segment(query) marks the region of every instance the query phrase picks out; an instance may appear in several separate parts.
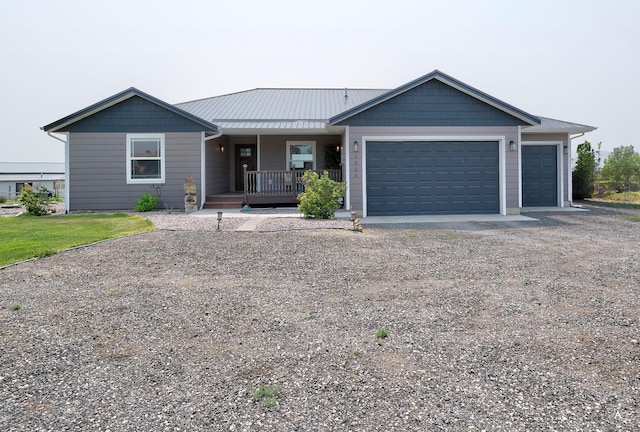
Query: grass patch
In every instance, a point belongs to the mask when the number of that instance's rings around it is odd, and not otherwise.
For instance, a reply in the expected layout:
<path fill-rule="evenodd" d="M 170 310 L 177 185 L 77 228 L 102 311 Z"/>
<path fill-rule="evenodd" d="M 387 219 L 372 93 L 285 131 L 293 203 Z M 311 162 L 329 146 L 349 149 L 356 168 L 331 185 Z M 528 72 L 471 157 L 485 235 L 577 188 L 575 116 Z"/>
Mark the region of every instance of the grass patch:
<path fill-rule="evenodd" d="M 628 220 L 632 222 L 640 222 L 640 215 L 624 215 L 623 217 Z"/>
<path fill-rule="evenodd" d="M 48 216 L 42 217 L 23 215 L 16 217 L 0 218 L 0 267 L 32 258 L 48 256 L 73 247 L 92 243 L 98 241 L 151 230 L 153 226 L 150 221 L 140 216 L 132 216 L 121 214 L 87 214 L 83 215 Z"/>
<path fill-rule="evenodd" d="M 376 332 L 376 338 L 380 339 L 384 339 L 388 337 L 388 332 L 386 329 L 382 328 Z"/>
<path fill-rule="evenodd" d="M 261 400 L 264 406 L 271 408 L 278 404 L 277 396 L 283 388 L 280 386 L 270 386 L 262 385 L 252 393 L 252 398 L 255 400 Z"/>

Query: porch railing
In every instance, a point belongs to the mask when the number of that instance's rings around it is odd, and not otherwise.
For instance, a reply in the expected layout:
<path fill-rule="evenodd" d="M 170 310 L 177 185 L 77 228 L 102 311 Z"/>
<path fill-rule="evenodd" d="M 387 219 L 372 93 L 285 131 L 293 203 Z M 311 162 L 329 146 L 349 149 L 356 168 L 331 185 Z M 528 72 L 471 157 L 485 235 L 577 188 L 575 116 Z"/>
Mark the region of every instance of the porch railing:
<path fill-rule="evenodd" d="M 304 191 L 303 176 L 306 170 L 294 170 L 251 171 L 247 170 L 247 165 L 243 165 L 244 175 L 244 199 L 246 204 L 269 203 L 293 203 L 297 202 L 297 196 Z M 336 181 L 342 181 L 341 169 L 334 169 L 332 170 L 314 170 L 320 175 L 327 171 L 330 178 Z"/>

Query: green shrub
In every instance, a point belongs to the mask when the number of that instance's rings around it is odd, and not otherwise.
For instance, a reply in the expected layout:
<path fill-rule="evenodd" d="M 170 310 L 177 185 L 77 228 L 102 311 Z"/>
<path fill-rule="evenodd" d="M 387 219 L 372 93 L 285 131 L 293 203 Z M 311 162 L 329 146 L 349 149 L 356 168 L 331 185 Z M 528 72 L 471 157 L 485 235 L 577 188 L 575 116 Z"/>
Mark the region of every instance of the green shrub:
<path fill-rule="evenodd" d="M 55 213 L 55 209 L 50 209 L 51 193 L 46 187 L 39 187 L 35 189 L 25 186 L 22 190 L 21 194 L 18 199 L 18 200 L 25 208 L 28 213 L 35 216 L 42 216 Z"/>
<path fill-rule="evenodd" d="M 158 202 L 158 197 L 150 195 L 147 191 L 140 198 L 134 206 L 134 210 L 141 212 L 145 212 L 154 210 L 157 206 Z"/>
<path fill-rule="evenodd" d="M 310 170 L 304 173 L 303 178 L 305 188 L 304 192 L 298 195 L 299 204 L 297 209 L 303 214 L 305 218 L 320 218 L 327 219 L 335 216 L 335 211 L 340 207 L 340 200 L 344 195 L 346 191 L 346 184 L 343 182 L 337 182 L 329 178 L 327 171 L 324 171 L 321 177 L 315 172 Z"/>
<path fill-rule="evenodd" d="M 0 196 L 0 204 L 3 204 L 7 202 L 7 197 L 3 196 Z"/>

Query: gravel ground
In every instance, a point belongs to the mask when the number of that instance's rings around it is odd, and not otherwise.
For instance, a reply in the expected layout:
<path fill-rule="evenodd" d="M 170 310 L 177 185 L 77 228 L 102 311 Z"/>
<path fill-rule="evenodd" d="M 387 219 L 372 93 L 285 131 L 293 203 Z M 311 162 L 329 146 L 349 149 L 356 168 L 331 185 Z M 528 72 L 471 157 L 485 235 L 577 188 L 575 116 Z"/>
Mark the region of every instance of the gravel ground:
<path fill-rule="evenodd" d="M 294 218 L 261 218 L 254 232 L 236 232 L 246 218 L 224 219 L 222 232 L 216 232 L 214 222 L 185 215 L 151 214 L 157 231 L 109 241 L 0 270 L 0 431 L 189 431 L 212 430 L 253 431 L 347 430 L 351 431 L 464 430 L 640 431 L 640 225 L 622 217 L 628 211 L 594 208 L 588 213 L 538 214 L 540 221 L 505 224 L 409 225 L 365 226 L 364 233 L 351 232 L 349 220 L 313 221 Z M 263 385 L 281 388 L 273 400 L 253 398 L 252 393 Z M 388 332 L 387 338 L 375 337 L 380 328 Z"/>

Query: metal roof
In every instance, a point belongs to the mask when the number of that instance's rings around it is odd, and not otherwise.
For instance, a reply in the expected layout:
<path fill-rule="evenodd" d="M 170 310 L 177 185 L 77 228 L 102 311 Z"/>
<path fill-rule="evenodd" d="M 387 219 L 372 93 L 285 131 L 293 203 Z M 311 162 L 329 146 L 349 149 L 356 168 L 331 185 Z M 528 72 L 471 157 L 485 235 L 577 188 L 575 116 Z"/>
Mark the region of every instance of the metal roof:
<path fill-rule="evenodd" d="M 48 125 L 40 128 L 46 132 L 64 132 L 66 127 L 83 119 L 135 96 L 141 97 L 146 100 L 196 123 L 201 125 L 208 131 L 218 132 L 218 127 L 214 125 L 175 106 L 167 103 L 135 88 L 130 88 L 89 106 Z"/>
<path fill-rule="evenodd" d="M 0 174 L 35 174 L 39 175 L 44 174 L 64 174 L 65 170 L 65 163 L 51 162 L 0 162 Z"/>
<path fill-rule="evenodd" d="M 543 117 L 539 117 L 541 120 L 541 124 L 529 127 L 523 128 L 522 132 L 526 134 L 531 133 L 569 133 L 569 134 L 590 132 L 598 128 L 597 127 L 574 123 Z"/>
<path fill-rule="evenodd" d="M 330 117 L 363 103 L 388 91 L 380 89 L 310 89 L 259 88 L 251 90 L 215 97 L 176 104 L 177 107 L 194 115 L 218 125 L 223 129 L 324 129 Z"/>

